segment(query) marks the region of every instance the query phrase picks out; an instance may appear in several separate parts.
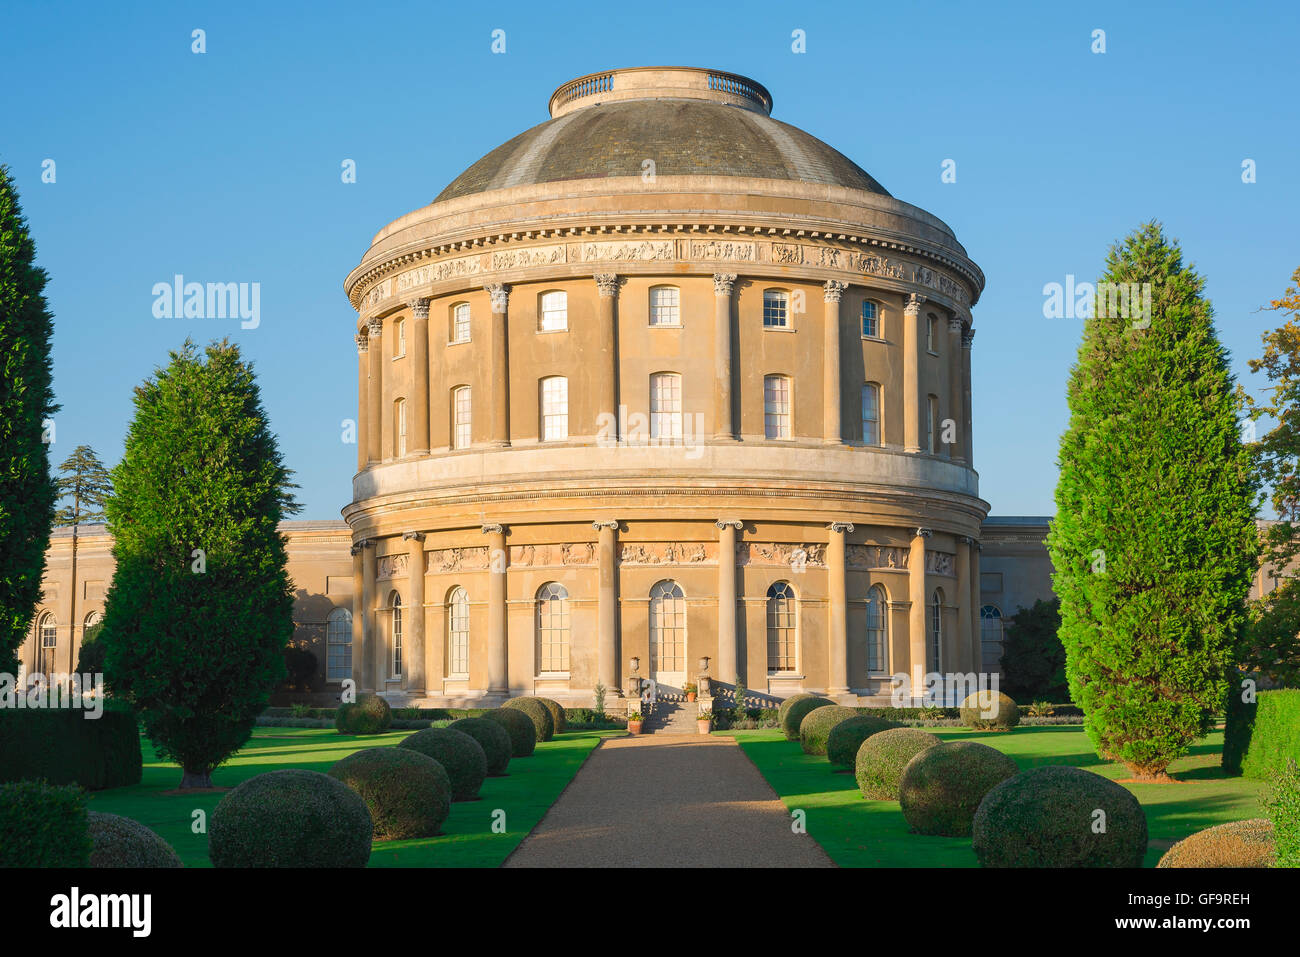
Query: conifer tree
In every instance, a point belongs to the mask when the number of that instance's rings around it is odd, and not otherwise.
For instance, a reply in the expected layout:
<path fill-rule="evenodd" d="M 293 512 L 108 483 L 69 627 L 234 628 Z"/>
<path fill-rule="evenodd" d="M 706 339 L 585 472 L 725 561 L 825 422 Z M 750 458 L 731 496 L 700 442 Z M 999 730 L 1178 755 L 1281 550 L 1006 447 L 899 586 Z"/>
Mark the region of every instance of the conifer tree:
<path fill-rule="evenodd" d="M 70 626 L 74 635 L 78 619 L 77 600 L 77 568 L 80 525 L 100 523 L 105 519 L 103 508 L 105 499 L 111 490 L 110 475 L 89 445 L 79 445 L 59 467 L 61 474 L 56 481 L 57 494 L 68 503 L 56 511 L 54 523 L 55 527 L 70 527 L 72 531 L 71 577 L 73 583 Z M 82 642 L 88 637 L 83 633 Z"/>

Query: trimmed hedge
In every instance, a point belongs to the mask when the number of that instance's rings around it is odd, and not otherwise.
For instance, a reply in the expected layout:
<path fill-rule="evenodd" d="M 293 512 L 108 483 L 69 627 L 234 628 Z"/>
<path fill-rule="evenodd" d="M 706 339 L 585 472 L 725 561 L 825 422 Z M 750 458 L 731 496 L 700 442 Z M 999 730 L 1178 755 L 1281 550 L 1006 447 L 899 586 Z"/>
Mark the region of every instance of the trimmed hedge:
<path fill-rule="evenodd" d="M 528 716 L 535 726 L 536 742 L 550 741 L 553 737 L 555 732 L 555 724 L 550 710 L 541 699 L 531 696 L 523 696 L 508 700 L 501 707 L 505 709 L 519 710 Z"/>
<path fill-rule="evenodd" d="M 994 693 L 990 691 L 979 691 L 965 698 L 960 707 L 960 717 L 964 726 L 977 730 L 992 731 L 1009 731 L 1020 723 L 1021 715 L 1016 702 L 1006 694 L 996 692 L 996 700 L 990 700 Z M 996 710 L 992 717 L 984 717 L 984 710 L 993 710 L 996 704 Z"/>
<path fill-rule="evenodd" d="M 511 755 L 516 758 L 532 756 L 540 735 L 533 720 L 525 711 L 515 708 L 500 708 L 485 714 L 484 719 L 494 721 L 503 727 L 509 735 L 511 746 Z"/>
<path fill-rule="evenodd" d="M 0 785 L 0 867 L 86 867 L 89 863 L 91 848 L 84 790 L 74 785 L 52 785 L 42 781 L 20 781 Z"/>
<path fill-rule="evenodd" d="M 863 742 L 874 734 L 897 727 L 894 723 L 876 717 L 859 715 L 837 723 L 831 728 L 826 740 L 825 752 L 832 766 L 854 769 L 857 754 Z"/>
<path fill-rule="evenodd" d="M 250 777 L 225 795 L 209 817 L 209 856 L 215 868 L 363 868 L 370 858 L 373 823 L 363 798 L 341 782 L 325 774 L 302 769 L 281 769 Z"/>
<path fill-rule="evenodd" d="M 142 780 L 142 756 L 138 723 L 133 711 L 128 706 L 106 701 L 103 713 L 97 718 L 88 718 L 86 710 L 72 708 L 0 709 L 0 782 L 41 779 L 51 784 L 76 784 L 91 791 L 137 784 Z"/>
<path fill-rule="evenodd" d="M 899 787 L 904 770 L 914 756 L 941 743 L 938 737 L 927 732 L 909 728 L 892 728 L 873 734 L 862 743 L 855 758 L 855 774 L 859 789 L 865 798 L 871 800 L 898 801 Z"/>
<path fill-rule="evenodd" d="M 821 707 L 835 705 L 826 698 L 810 695 L 790 702 L 784 713 L 780 718 L 782 731 L 788 741 L 801 741 L 800 729 L 803 719 L 811 712 Z"/>
<path fill-rule="evenodd" d="M 1157 862 L 1157 868 L 1265 868 L 1274 866 L 1276 858 L 1273 824 L 1263 817 L 1217 825 L 1196 832 L 1176 843 Z"/>
<path fill-rule="evenodd" d="M 1300 688 L 1258 691 L 1256 703 L 1240 703 L 1240 691 L 1233 688 L 1227 711 L 1222 766 L 1228 774 L 1240 774 L 1253 779 L 1269 779 L 1283 770 L 1288 759 L 1300 755 Z"/>
<path fill-rule="evenodd" d="M 562 733 L 566 730 L 567 724 L 567 717 L 565 708 L 556 701 L 552 699 L 543 697 L 536 698 L 550 711 L 553 723 L 554 733 L 557 734 Z"/>
<path fill-rule="evenodd" d="M 1018 774 L 990 789 L 977 809 L 972 824 L 973 848 L 983 867 L 1085 868 L 1141 866 L 1147 848 L 1148 830 L 1144 811 L 1135 796 L 1123 786 L 1092 772 L 1071 766 L 1044 766 Z M 1105 811 L 1104 830 L 1098 833 L 1096 811 Z"/>
<path fill-rule="evenodd" d="M 429 837 L 438 834 L 450 811 L 452 789 L 449 775 L 440 762 L 418 751 L 394 747 L 376 747 L 357 751 L 335 763 L 328 773 L 330 777 L 342 782 L 358 794 L 365 803 L 373 823 L 373 837 L 378 840 L 388 840 Z"/>
<path fill-rule="evenodd" d="M 971 836 L 974 817 L 981 802 L 994 787 L 1019 773 L 1015 761 L 997 749 L 976 742 L 961 741 L 942 743 L 916 754 L 905 767 L 899 787 L 899 802 L 904 815 L 914 833 L 955 837 Z"/>
<path fill-rule="evenodd" d="M 182 868 L 183 863 L 172 847 L 151 829 L 133 819 L 113 814 L 92 811 L 88 813 L 90 837 L 93 845 L 88 865 L 94 868 Z"/>
<path fill-rule="evenodd" d="M 371 735 L 385 732 L 392 724 L 392 711 L 386 700 L 376 695 L 366 695 L 355 702 L 341 705 L 335 715 L 335 726 L 340 734 L 353 735 Z"/>
<path fill-rule="evenodd" d="M 857 712 L 851 708 L 834 705 L 824 705 L 809 712 L 803 717 L 799 727 L 799 738 L 802 750 L 808 755 L 825 755 L 828 735 L 833 727 L 841 722 L 858 717 Z"/>
<path fill-rule="evenodd" d="M 410 749 L 429 756 L 441 764 L 450 778 L 452 801 L 465 801 L 477 799 L 480 788 L 487 773 L 487 759 L 485 750 L 473 736 L 458 730 L 432 728 L 419 731 L 399 742 L 398 747 Z"/>
<path fill-rule="evenodd" d="M 779 704 L 777 710 L 777 715 L 778 725 L 783 725 L 785 715 L 791 705 L 798 701 L 818 696 L 808 693 L 796 693 L 782 700 Z"/>
<path fill-rule="evenodd" d="M 500 723 L 482 718 L 464 718 L 454 722 L 448 726 L 448 730 L 459 731 L 475 739 L 484 751 L 486 763 L 486 773 L 488 777 L 498 777 L 506 775 L 512 752 L 510 734 Z"/>

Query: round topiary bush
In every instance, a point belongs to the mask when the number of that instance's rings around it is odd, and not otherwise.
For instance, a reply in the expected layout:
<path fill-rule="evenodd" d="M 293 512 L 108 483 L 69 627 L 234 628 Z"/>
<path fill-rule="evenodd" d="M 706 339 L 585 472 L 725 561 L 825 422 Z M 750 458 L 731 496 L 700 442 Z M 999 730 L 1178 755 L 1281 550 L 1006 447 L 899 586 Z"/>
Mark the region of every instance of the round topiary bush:
<path fill-rule="evenodd" d="M 1015 762 L 1001 751 L 976 742 L 960 741 L 939 744 L 915 755 L 905 767 L 899 788 L 899 799 L 902 811 L 913 831 L 920 834 L 959 837 L 970 836 L 974 816 L 982 800 L 994 787 L 1019 773 Z"/>
<path fill-rule="evenodd" d="M 390 727 L 392 719 L 391 708 L 384 699 L 375 695 L 366 695 L 355 702 L 343 704 L 337 709 L 335 721 L 336 729 L 340 734 L 355 735 L 368 735 L 382 733 Z"/>
<path fill-rule="evenodd" d="M 839 723 L 860 716 L 856 709 L 835 705 L 825 705 L 814 709 L 806 714 L 800 724 L 799 740 L 804 753 L 811 755 L 826 755 L 827 738 L 832 728 Z"/>
<path fill-rule="evenodd" d="M 1046 766 L 1019 773 L 988 790 L 973 819 L 973 849 L 984 867 L 1140 867 L 1147 848 L 1148 831 L 1144 811 L 1135 796 L 1123 786 L 1089 771 L 1070 766 Z M 1104 811 L 1104 830 L 1097 828 L 1098 811 Z"/>
<path fill-rule="evenodd" d="M 781 719 L 781 728 L 787 740 L 792 741 L 800 741 L 800 727 L 805 716 L 818 708 L 833 705 L 834 703 L 822 697 L 811 695 L 790 703 Z"/>
<path fill-rule="evenodd" d="M 878 717 L 859 714 L 853 717 L 835 723 L 826 737 L 825 752 L 832 766 L 852 769 L 855 765 L 857 754 L 863 742 L 872 735 L 896 727 L 894 723 Z"/>
<path fill-rule="evenodd" d="M 995 731 L 1009 731 L 1020 723 L 1020 713 L 1016 702 L 1006 694 L 983 690 L 971 694 L 960 704 L 960 719 L 965 726 L 978 730 Z"/>
<path fill-rule="evenodd" d="M 778 725 L 783 726 L 784 716 L 791 705 L 798 701 L 818 696 L 808 693 L 796 693 L 782 700 L 778 705 L 777 714 Z"/>
<path fill-rule="evenodd" d="M 547 708 L 551 715 L 553 723 L 554 733 L 557 734 L 564 732 L 567 726 L 566 713 L 564 708 L 556 701 L 549 698 L 540 697 L 536 699 Z"/>
<path fill-rule="evenodd" d="M 1157 868 L 1213 868 L 1234 867 L 1257 868 L 1273 867 L 1276 857 L 1273 826 L 1269 820 L 1258 818 L 1227 823 L 1203 829 L 1176 843 L 1160 858 Z"/>
<path fill-rule="evenodd" d="M 855 758 L 855 772 L 858 786 L 865 799 L 895 801 L 899 800 L 899 787 L 905 767 L 916 754 L 940 744 L 941 740 L 935 735 L 913 728 L 901 727 L 881 731 L 868 737 L 861 745 Z"/>
<path fill-rule="evenodd" d="M 529 696 L 513 698 L 503 704 L 502 708 L 522 711 L 531 719 L 535 727 L 536 742 L 544 742 L 553 739 L 555 727 L 551 712 L 540 698 Z"/>
<path fill-rule="evenodd" d="M 269 867 L 345 868 L 364 867 L 371 855 L 373 821 L 362 797 L 339 781 L 318 772 L 299 769 L 284 769 L 256 775 L 226 793 L 209 818 L 209 856 L 214 867 L 246 868 Z"/>
<path fill-rule="evenodd" d="M 374 837 L 379 840 L 427 837 L 437 835 L 450 810 L 452 788 L 448 774 L 438 761 L 418 751 L 393 747 L 362 749 L 340 760 L 329 770 L 329 776 L 345 784 L 360 796 L 369 810 L 374 826 Z"/>
<path fill-rule="evenodd" d="M 502 707 L 488 712 L 482 717 L 497 723 L 505 729 L 510 739 L 512 757 L 518 758 L 531 756 L 534 752 L 537 740 L 539 740 L 537 728 L 531 716 L 522 709 Z"/>
<path fill-rule="evenodd" d="M 488 777 L 506 776 L 512 752 L 510 733 L 500 723 L 482 718 L 463 718 L 448 724 L 448 729 L 462 732 L 474 738 L 482 748 L 485 754 Z"/>
<path fill-rule="evenodd" d="M 487 760 L 485 751 L 475 738 L 459 730 L 427 728 L 412 734 L 399 743 L 398 747 L 411 749 L 427 755 L 440 763 L 450 778 L 453 801 L 475 800 L 487 772 Z"/>
<path fill-rule="evenodd" d="M 151 829 L 129 818 L 113 814 L 91 811 L 87 813 L 92 846 L 89 863 L 92 868 L 183 868 L 182 861 L 171 846 Z"/>

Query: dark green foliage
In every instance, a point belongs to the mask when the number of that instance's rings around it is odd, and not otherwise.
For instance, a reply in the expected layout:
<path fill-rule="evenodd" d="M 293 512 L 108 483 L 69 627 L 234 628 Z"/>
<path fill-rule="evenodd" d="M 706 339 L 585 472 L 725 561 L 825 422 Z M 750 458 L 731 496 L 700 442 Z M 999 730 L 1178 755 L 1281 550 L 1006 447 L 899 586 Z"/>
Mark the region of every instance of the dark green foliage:
<path fill-rule="evenodd" d="M 1242 692 L 1234 688 L 1228 698 L 1222 766 L 1228 774 L 1240 773 L 1255 779 L 1268 779 L 1282 771 L 1289 759 L 1300 755 L 1300 689 L 1287 689 L 1259 691 L 1255 702 L 1241 702 Z"/>
<path fill-rule="evenodd" d="M 1017 774 L 989 790 L 975 813 L 972 830 L 974 850 L 983 867 L 1141 867 L 1147 846 L 1148 828 L 1142 806 L 1129 790 L 1095 773 L 1071 766 L 1047 766 Z M 1102 820 L 1096 811 L 1105 812 Z"/>
<path fill-rule="evenodd" d="M 809 696 L 790 702 L 781 719 L 781 728 L 787 740 L 794 741 L 800 741 L 800 730 L 803 719 L 810 713 L 818 708 L 833 705 L 834 702 L 819 696 Z"/>
<path fill-rule="evenodd" d="M 88 865 L 91 848 L 84 791 L 75 786 L 54 786 L 42 781 L 26 780 L 0 785 L 0 867 L 84 867 Z"/>
<path fill-rule="evenodd" d="M 461 731 L 449 728 L 439 729 L 430 728 L 419 731 L 400 742 L 398 747 L 414 750 L 433 758 L 441 764 L 449 776 L 453 801 L 466 801 L 476 799 L 487 772 L 487 759 L 485 750 L 474 737 Z"/>
<path fill-rule="evenodd" d="M 905 767 L 899 787 L 900 807 L 913 831 L 920 834 L 962 837 L 970 835 L 975 814 L 982 800 L 995 786 L 1018 773 L 1014 760 L 996 749 L 975 742 L 959 741 L 943 743 L 923 751 L 912 758 Z"/>
<path fill-rule="evenodd" d="M 733 720 L 746 720 L 748 708 L 747 703 L 747 688 L 738 676 L 734 688 L 734 699 Z"/>
<path fill-rule="evenodd" d="M 826 740 L 825 752 L 832 766 L 854 769 L 857 755 L 863 742 L 872 735 L 898 726 L 893 723 L 873 716 L 857 715 L 846 720 L 840 721 L 831 728 Z"/>
<path fill-rule="evenodd" d="M 494 721 L 503 727 L 510 737 L 512 758 L 527 757 L 533 755 L 537 742 L 541 738 L 531 715 L 520 709 L 503 707 L 489 712 L 482 717 L 487 720 Z"/>
<path fill-rule="evenodd" d="M 1275 867 L 1300 868 L 1300 771 L 1296 759 L 1292 756 L 1274 778 L 1271 792 L 1263 803 L 1272 825 L 1276 856 Z"/>
<path fill-rule="evenodd" d="M 1264 868 L 1273 866 L 1276 860 L 1273 825 L 1266 819 L 1250 819 L 1222 824 L 1203 829 L 1176 843 L 1157 862 L 1157 868 Z"/>
<path fill-rule="evenodd" d="M 253 372 L 232 343 L 214 343 L 202 354 L 189 342 L 136 391 L 135 409 L 122 460 L 113 472 L 114 493 L 106 503 L 117 569 L 105 603 L 106 676 L 112 691 L 134 703 L 156 748 L 184 768 L 183 786 L 210 786 L 210 772 L 247 741 L 257 716 L 284 675 L 283 650 L 293 630 L 291 584 L 286 572 L 285 542 L 277 527 L 282 518 L 296 509 L 289 494 L 293 487 L 266 418 Z"/>
<path fill-rule="evenodd" d="M 76 670 L 78 674 L 87 675 L 102 674 L 104 670 L 105 652 L 105 645 L 98 640 L 104 624 L 100 621 L 84 629 L 81 645 L 79 649 Z"/>
<path fill-rule="evenodd" d="M 1047 541 L 1055 570 L 1054 590 L 1061 600 L 1061 639 L 1066 651 L 1071 699 L 1085 711 L 1085 728 L 1099 755 L 1123 761 L 1137 778 L 1157 778 L 1212 726 L 1212 717 L 1225 700 L 1259 545 L 1254 518 L 1258 486 L 1248 450 L 1240 441 L 1238 410 L 1226 354 L 1215 335 L 1210 304 L 1202 297 L 1204 283 L 1155 223 L 1148 223 L 1109 252 L 1103 283 L 1151 283 L 1153 307 L 1148 320 L 1111 314 L 1100 295 L 1097 316 L 1088 320 L 1068 391 L 1071 422 L 1061 442 L 1057 510 Z"/>
<path fill-rule="evenodd" d="M 541 702 L 548 710 L 552 717 L 554 733 L 558 734 L 566 731 L 566 710 L 556 701 L 549 698 L 540 697 L 536 699 Z"/>
<path fill-rule="evenodd" d="M 329 776 L 345 784 L 362 797 L 374 823 L 374 839 L 383 840 L 429 837 L 437 834 L 450 811 L 452 788 L 449 774 L 438 761 L 416 750 L 392 747 L 359 750 L 339 761 L 329 770 Z"/>
<path fill-rule="evenodd" d="M 287 674 L 287 684 L 298 690 L 309 690 L 311 679 L 316 675 L 318 667 L 318 659 L 314 652 L 308 649 L 290 645 L 285 648 L 284 653 L 285 666 Z"/>
<path fill-rule="evenodd" d="M 355 735 L 369 735 L 381 733 L 389 729 L 392 723 L 392 711 L 386 700 L 376 695 L 364 695 L 355 702 L 342 704 L 335 712 L 335 726 L 340 734 Z"/>
<path fill-rule="evenodd" d="M 51 338 L 53 322 L 44 296 L 47 274 L 35 264 L 35 250 L 8 167 L 0 166 L 0 673 L 17 674 L 17 652 L 28 633 L 42 587 L 42 578 L 56 498 L 56 486 L 49 474 L 49 459 L 43 423 L 57 411 L 52 390 Z"/>
<path fill-rule="evenodd" d="M 1005 628 L 1001 662 L 1002 690 L 1013 698 L 1023 701 L 1066 701 L 1069 693 L 1065 670 L 1066 656 L 1059 634 L 1061 620 L 1059 599 L 1037 600 L 1031 608 L 1020 607 Z"/>
<path fill-rule="evenodd" d="M 510 733 L 499 723 L 481 718 L 464 718 L 453 722 L 448 728 L 468 735 L 476 740 L 484 752 L 485 756 L 487 777 L 497 777 L 506 775 L 512 752 Z"/>
<path fill-rule="evenodd" d="M 90 835 L 93 847 L 90 855 L 89 866 L 96 868 L 179 868 L 183 866 L 180 858 L 169 844 L 148 827 L 131 819 L 117 815 L 92 811 L 88 813 Z"/>
<path fill-rule="evenodd" d="M 540 698 L 528 696 L 511 699 L 503 704 L 501 708 L 519 710 L 527 715 L 533 722 L 535 729 L 537 742 L 550 741 L 553 737 L 555 729 L 553 718 L 550 711 Z"/>
<path fill-rule="evenodd" d="M 980 691 L 967 697 L 960 706 L 960 716 L 964 725 L 975 730 L 998 731 L 1009 731 L 1020 723 L 1020 712 L 1016 702 L 1006 694 Z M 990 712 L 989 716 L 985 716 L 985 712 Z"/>
<path fill-rule="evenodd" d="M 881 731 L 868 737 L 861 745 L 855 758 L 855 774 L 859 789 L 867 800 L 898 801 L 899 787 L 905 769 L 912 758 L 922 751 L 939 745 L 941 741 L 936 735 L 917 729 L 903 727 Z"/>
<path fill-rule="evenodd" d="M 831 704 L 813 709 L 804 716 L 799 725 L 799 738 L 803 752 L 810 755 L 826 755 L 827 740 L 832 728 L 839 722 L 859 717 L 854 709 Z"/>
<path fill-rule="evenodd" d="M 75 527 L 84 524 L 100 523 L 105 521 L 104 505 L 112 490 L 111 476 L 90 446 L 81 444 L 59 466 L 60 476 L 56 481 L 56 488 L 59 500 L 67 503 L 56 511 L 54 522 L 55 527 Z"/>
<path fill-rule="evenodd" d="M 783 724 L 785 715 L 791 705 L 798 701 L 815 697 L 818 697 L 810 693 L 796 693 L 786 698 L 782 699 L 778 706 L 777 711 L 778 723 Z"/>
<path fill-rule="evenodd" d="M 365 866 L 370 856 L 372 840 L 372 820 L 364 800 L 345 784 L 327 775 L 303 769 L 282 769 L 250 777 L 224 796 L 211 815 L 209 823 L 209 855 L 214 867 L 245 868 L 356 868 Z"/>
<path fill-rule="evenodd" d="M 57 785 L 76 784 L 90 791 L 139 784 L 142 778 L 142 754 L 137 720 L 129 708 L 109 701 L 98 719 L 87 719 L 85 710 L 72 708 L 0 709 L 0 782 L 40 778 Z"/>

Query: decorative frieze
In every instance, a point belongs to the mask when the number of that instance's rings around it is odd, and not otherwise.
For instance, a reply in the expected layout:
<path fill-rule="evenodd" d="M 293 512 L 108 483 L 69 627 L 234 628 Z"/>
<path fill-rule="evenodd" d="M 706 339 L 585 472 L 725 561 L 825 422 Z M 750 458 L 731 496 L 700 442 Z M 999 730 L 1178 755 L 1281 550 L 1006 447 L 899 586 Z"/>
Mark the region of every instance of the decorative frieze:
<path fill-rule="evenodd" d="M 455 547 L 431 550 L 425 553 L 425 569 L 427 574 L 434 574 L 482 570 L 487 569 L 489 564 L 489 549 L 483 545 L 473 547 Z"/>
<path fill-rule="evenodd" d="M 591 542 L 530 545 L 511 545 L 510 550 L 510 566 L 548 567 L 582 565 L 592 565 L 596 559 L 596 546 Z"/>
<path fill-rule="evenodd" d="M 707 543 L 621 543 L 619 550 L 619 559 L 622 564 L 633 565 L 680 565 L 703 564 L 717 561 L 717 545 Z"/>
<path fill-rule="evenodd" d="M 756 262 L 758 257 L 757 248 L 755 242 L 747 242 L 713 239 L 706 240 L 690 240 L 687 255 L 692 260 L 718 260 L 748 262 Z"/>
<path fill-rule="evenodd" d="M 407 572 L 408 555 L 405 552 L 377 557 L 376 579 L 386 579 L 399 578 L 405 576 Z"/>
<path fill-rule="evenodd" d="M 825 544 L 810 544 L 747 542 L 736 545 L 736 563 L 740 566 L 825 566 Z"/>
<path fill-rule="evenodd" d="M 926 573 L 931 574 L 950 576 L 955 576 L 955 554 L 934 550 L 926 550 Z"/>
<path fill-rule="evenodd" d="M 592 242 L 583 243 L 581 247 L 582 262 L 623 262 L 664 261 L 676 259 L 676 242 L 671 240 L 643 240 Z"/>
<path fill-rule="evenodd" d="M 905 570 L 909 567 L 910 553 L 908 549 L 891 546 L 848 544 L 846 548 L 846 561 L 849 568 L 858 569 L 888 569 Z"/>

